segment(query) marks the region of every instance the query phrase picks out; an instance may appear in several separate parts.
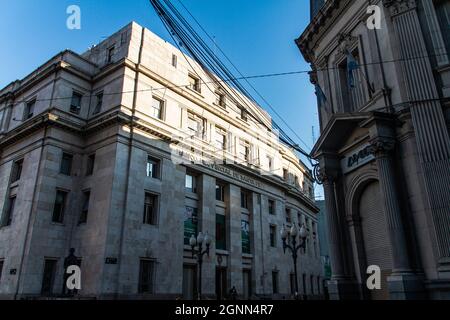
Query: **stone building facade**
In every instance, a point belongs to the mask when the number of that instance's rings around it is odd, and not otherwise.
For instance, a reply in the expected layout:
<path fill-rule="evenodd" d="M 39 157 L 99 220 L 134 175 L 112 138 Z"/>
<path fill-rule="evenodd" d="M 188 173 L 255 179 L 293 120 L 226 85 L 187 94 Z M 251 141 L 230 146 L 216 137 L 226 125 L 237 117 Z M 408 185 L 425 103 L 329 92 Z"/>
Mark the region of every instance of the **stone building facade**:
<path fill-rule="evenodd" d="M 313 150 L 313 156 L 321 163 L 317 175 L 324 185 L 333 278 L 329 283 L 330 296 L 335 299 L 355 298 L 376 299 L 412 299 L 417 298 L 450 299 L 450 107 L 450 79 L 449 2 L 428 0 L 330 1 L 312 1 L 313 15 L 310 23 L 296 42 L 302 54 L 312 66 L 311 81 L 316 87 L 319 105 L 321 136 Z M 367 267 L 375 264 L 381 268 L 381 290 L 367 290 Z M 372 28 L 374 22 L 380 22 L 379 28 Z"/>
<path fill-rule="evenodd" d="M 258 297 L 290 298 L 293 288 L 293 264 L 290 255 L 283 253 L 280 232 L 283 225 L 304 224 L 309 230 L 307 251 L 299 257 L 299 286 L 306 295 L 317 296 L 322 294 L 317 222 L 311 173 L 288 147 L 280 143 L 271 126 L 271 117 L 253 102 L 224 85 L 177 49 L 146 29 L 133 22 L 82 55 L 67 50 L 58 54 L 25 78 L 12 83 L 0 91 L 0 212 L 2 216 L 0 232 L 0 298 L 11 299 L 60 295 L 63 290 L 64 259 L 73 247 L 82 271 L 80 297 L 135 299 L 193 298 L 196 293 L 196 263 L 191 254 L 188 237 L 200 231 L 207 232 L 213 240 L 209 255 L 203 262 L 202 292 L 206 297 L 224 298 L 233 285 L 241 298 Z"/>

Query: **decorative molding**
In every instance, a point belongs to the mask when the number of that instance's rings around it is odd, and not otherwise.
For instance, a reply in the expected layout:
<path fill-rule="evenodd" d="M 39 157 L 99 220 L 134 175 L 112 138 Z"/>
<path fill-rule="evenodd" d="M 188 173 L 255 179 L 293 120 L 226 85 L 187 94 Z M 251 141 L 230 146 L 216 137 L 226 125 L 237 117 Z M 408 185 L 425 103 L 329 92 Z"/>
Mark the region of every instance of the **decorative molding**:
<path fill-rule="evenodd" d="M 376 138 L 370 142 L 369 152 L 377 157 L 386 155 L 393 151 L 395 147 L 395 141 L 392 139 L 380 138 Z"/>
<path fill-rule="evenodd" d="M 404 13 L 408 11 L 413 10 L 417 8 L 417 5 L 416 0 L 383 0 L 383 3 L 385 7 L 389 9 L 390 15 L 393 17 Z"/>

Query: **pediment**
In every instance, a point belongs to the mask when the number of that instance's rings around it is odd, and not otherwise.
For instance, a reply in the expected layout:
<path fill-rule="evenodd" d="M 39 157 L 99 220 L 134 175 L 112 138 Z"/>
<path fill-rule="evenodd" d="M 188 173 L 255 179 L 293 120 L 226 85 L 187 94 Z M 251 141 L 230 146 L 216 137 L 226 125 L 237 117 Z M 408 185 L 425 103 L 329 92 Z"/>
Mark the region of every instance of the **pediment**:
<path fill-rule="evenodd" d="M 345 146 L 353 143 L 366 134 L 367 129 L 359 127 L 359 124 L 371 117 L 371 113 L 342 113 L 333 115 L 332 117 L 324 129 L 319 140 L 318 140 L 311 153 L 314 159 L 323 153 L 337 153 Z"/>

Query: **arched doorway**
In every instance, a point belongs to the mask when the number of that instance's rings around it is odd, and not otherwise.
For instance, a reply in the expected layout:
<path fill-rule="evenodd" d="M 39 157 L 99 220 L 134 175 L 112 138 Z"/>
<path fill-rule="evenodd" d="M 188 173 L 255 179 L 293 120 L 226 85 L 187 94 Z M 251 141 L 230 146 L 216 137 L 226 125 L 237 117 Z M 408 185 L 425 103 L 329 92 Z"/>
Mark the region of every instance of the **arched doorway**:
<path fill-rule="evenodd" d="M 359 204 L 359 213 L 361 220 L 361 224 L 364 246 L 366 257 L 367 266 L 376 265 L 380 267 L 381 271 L 381 290 L 370 290 L 372 300 L 385 300 L 389 299 L 389 293 L 387 281 L 387 277 L 391 274 L 392 267 L 391 256 L 391 249 L 385 216 L 383 209 L 383 205 L 380 193 L 380 189 L 378 181 L 374 181 L 367 185 L 361 194 Z"/>

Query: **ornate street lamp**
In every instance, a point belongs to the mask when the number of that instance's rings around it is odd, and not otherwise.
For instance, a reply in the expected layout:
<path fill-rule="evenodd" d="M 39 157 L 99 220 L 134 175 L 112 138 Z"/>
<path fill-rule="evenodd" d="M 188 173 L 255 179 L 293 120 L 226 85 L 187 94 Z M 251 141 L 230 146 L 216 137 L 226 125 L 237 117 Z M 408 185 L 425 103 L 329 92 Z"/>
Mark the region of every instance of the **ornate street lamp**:
<path fill-rule="evenodd" d="M 197 260 L 199 273 L 198 274 L 198 300 L 201 300 L 202 280 L 202 269 L 203 255 L 207 255 L 209 258 L 209 253 L 210 245 L 212 241 L 207 232 L 204 236 L 200 231 L 196 238 L 193 234 L 189 241 L 191 247 L 192 253 L 192 257 L 196 256 Z M 203 244 L 205 244 L 206 249 L 203 251 Z"/>
<path fill-rule="evenodd" d="M 306 240 L 309 234 L 303 224 L 298 232 L 296 225 L 294 223 L 289 231 L 283 224 L 281 231 L 281 236 L 283 243 L 283 250 L 286 254 L 286 249 L 290 249 L 292 256 L 294 265 L 295 283 L 295 299 L 298 299 L 298 286 L 297 263 L 298 251 L 301 247 L 306 251 Z M 299 237 L 299 243 L 297 246 L 297 234 Z"/>

